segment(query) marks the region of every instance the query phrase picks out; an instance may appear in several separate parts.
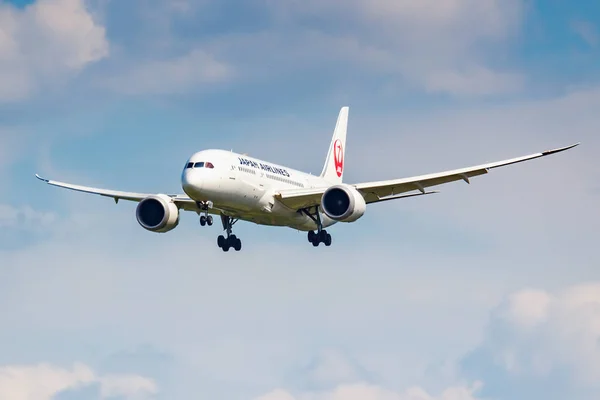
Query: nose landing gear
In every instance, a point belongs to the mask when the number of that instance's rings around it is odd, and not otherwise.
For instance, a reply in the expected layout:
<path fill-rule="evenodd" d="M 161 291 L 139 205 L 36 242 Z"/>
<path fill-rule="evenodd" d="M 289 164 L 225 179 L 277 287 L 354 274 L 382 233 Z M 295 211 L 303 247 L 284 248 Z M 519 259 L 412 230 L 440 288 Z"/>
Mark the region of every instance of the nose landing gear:
<path fill-rule="evenodd" d="M 198 202 L 196 203 L 198 207 L 202 212 L 203 213 L 200 218 L 200 225 L 203 226 L 207 225 L 212 227 L 213 223 L 213 218 L 210 214 L 209 216 L 208 210 L 212 207 L 212 203 L 210 202 Z"/>

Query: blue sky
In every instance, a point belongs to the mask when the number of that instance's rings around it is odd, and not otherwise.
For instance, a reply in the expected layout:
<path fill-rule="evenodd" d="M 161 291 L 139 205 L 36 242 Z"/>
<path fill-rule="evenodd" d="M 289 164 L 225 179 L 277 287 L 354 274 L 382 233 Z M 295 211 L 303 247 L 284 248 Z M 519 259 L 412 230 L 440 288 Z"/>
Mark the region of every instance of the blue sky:
<path fill-rule="evenodd" d="M 0 316 L 0 398 L 19 400 L 122 399 L 374 400 L 597 399 L 600 395 L 600 259 L 597 252 L 599 177 L 600 3 L 591 1 L 458 0 L 446 1 L 326 0 L 174 1 L 48 0 L 0 2 Z M 179 228 L 162 236 L 148 233 L 136 224 L 134 205 L 43 186 L 34 173 L 65 181 L 131 191 L 181 192 L 179 176 L 187 156 L 203 148 L 231 149 L 314 173 L 320 172 L 339 108 L 350 105 L 346 179 L 350 182 L 403 177 L 513 157 L 581 141 L 583 145 L 566 153 L 506 168 L 472 180 L 440 187 L 442 194 L 375 205 L 357 223 L 332 228 L 333 247 L 313 249 L 300 232 L 239 223 L 235 231 L 244 241 L 244 252 L 223 254 L 216 246 L 217 227 L 200 229 L 196 215 L 183 215 Z"/>

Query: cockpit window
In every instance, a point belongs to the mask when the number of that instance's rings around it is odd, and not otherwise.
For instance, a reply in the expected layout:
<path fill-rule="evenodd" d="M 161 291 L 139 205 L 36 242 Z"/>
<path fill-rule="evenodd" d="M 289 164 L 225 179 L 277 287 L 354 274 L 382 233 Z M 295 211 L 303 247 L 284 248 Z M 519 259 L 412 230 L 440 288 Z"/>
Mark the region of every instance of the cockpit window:
<path fill-rule="evenodd" d="M 194 162 L 196 163 L 191 162 L 186 165 L 186 168 L 209 168 L 213 169 L 214 167 L 214 165 L 210 162 Z"/>

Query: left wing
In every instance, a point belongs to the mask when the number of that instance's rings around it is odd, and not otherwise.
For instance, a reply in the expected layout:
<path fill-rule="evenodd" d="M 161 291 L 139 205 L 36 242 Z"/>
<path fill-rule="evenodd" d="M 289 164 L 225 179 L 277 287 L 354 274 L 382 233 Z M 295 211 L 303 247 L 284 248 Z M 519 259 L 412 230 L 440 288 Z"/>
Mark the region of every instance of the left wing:
<path fill-rule="evenodd" d="M 558 153 L 572 148 L 580 144 L 576 143 L 572 145 L 529 155 L 470 167 L 408 178 L 355 184 L 351 185 L 363 195 L 367 204 L 401 198 L 431 194 L 437 192 L 424 190 L 427 188 L 455 181 L 462 180 L 470 184 L 470 178 L 487 174 L 490 169 L 496 168 Z M 320 188 L 286 190 L 278 192 L 275 197 L 286 206 L 295 210 L 319 205 L 323 194 L 328 187 L 318 187 Z M 418 190 L 420 193 L 406 195 L 405 193 Z"/>
<path fill-rule="evenodd" d="M 55 181 L 43 178 L 36 174 L 36 177 L 40 180 L 50 185 L 81 192 L 99 195 L 101 196 L 113 198 L 117 204 L 119 200 L 125 200 L 138 202 L 154 194 L 129 192 L 102 189 L 71 184 L 62 182 Z M 196 211 L 198 208 L 195 202 L 187 196 L 181 195 L 168 195 L 179 208 L 181 208 L 192 211 Z"/>

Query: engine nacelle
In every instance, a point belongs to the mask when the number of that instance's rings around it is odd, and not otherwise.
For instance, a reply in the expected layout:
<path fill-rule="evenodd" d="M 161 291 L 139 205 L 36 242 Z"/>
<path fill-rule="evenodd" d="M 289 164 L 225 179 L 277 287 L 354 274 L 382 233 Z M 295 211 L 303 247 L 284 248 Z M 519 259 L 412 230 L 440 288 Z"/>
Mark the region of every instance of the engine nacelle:
<path fill-rule="evenodd" d="M 150 196 L 139 202 L 136 211 L 136 217 L 139 224 L 145 229 L 149 231 L 160 233 L 168 232 L 178 226 L 179 222 L 179 210 L 170 197 L 162 194 Z"/>
<path fill-rule="evenodd" d="M 342 222 L 354 222 L 363 216 L 366 210 L 366 203 L 363 197 L 354 187 L 347 185 L 336 185 L 327 189 L 324 193 L 321 200 L 321 206 L 325 214 L 331 219 Z"/>

